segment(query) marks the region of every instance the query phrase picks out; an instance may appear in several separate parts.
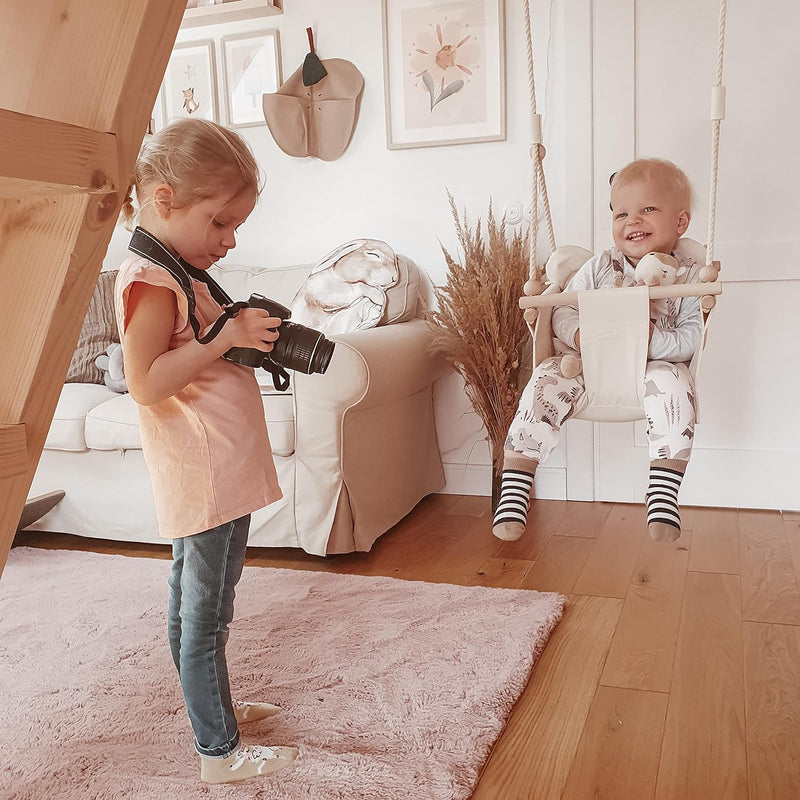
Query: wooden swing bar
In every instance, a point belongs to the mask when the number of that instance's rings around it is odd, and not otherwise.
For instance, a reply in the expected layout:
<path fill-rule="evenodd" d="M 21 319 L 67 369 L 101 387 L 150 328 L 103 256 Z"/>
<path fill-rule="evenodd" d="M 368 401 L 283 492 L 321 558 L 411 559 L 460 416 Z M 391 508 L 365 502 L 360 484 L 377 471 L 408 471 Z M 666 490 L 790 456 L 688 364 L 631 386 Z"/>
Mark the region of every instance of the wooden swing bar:
<path fill-rule="evenodd" d="M 649 287 L 649 296 L 651 300 L 666 298 L 689 297 L 702 297 L 721 294 L 722 288 L 720 281 L 706 283 L 676 284 L 669 286 L 655 286 Z M 576 291 L 547 293 L 535 296 L 525 296 L 519 299 L 519 305 L 521 309 L 534 308 L 552 308 L 565 305 L 577 305 L 580 293 Z M 617 292 L 636 287 L 621 287 L 613 290 Z"/>

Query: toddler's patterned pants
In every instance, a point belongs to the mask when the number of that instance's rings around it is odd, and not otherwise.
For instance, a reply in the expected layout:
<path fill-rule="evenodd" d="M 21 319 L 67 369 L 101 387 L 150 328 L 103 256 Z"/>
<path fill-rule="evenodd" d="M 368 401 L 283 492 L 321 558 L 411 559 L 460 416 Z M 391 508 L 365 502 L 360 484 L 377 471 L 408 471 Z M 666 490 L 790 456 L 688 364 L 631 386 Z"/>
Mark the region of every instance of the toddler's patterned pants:
<path fill-rule="evenodd" d="M 557 444 L 561 426 L 585 405 L 585 387 L 582 374 L 567 380 L 560 371 L 560 356 L 544 359 L 535 369 L 522 395 L 505 444 L 506 451 L 519 453 L 544 463 Z M 661 361 L 648 361 L 646 367 L 643 407 L 646 418 L 650 460 L 671 459 L 688 461 L 691 453 L 696 417 L 696 402 L 693 382 L 686 364 Z"/>

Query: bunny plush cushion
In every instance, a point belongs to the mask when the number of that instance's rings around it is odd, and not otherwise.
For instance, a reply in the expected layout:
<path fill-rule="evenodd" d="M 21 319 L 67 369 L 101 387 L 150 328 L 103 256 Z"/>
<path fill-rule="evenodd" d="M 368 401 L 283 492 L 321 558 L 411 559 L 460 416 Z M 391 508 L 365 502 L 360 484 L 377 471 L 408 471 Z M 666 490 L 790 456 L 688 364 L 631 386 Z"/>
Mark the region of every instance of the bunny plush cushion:
<path fill-rule="evenodd" d="M 416 283 L 412 282 L 410 262 L 397 256 L 391 247 L 383 241 L 371 239 L 356 239 L 342 245 L 324 257 L 314 268 L 295 296 L 291 305 L 292 321 L 328 334 L 343 333 L 374 327 L 379 324 L 408 318 L 410 308 L 416 313 Z"/>

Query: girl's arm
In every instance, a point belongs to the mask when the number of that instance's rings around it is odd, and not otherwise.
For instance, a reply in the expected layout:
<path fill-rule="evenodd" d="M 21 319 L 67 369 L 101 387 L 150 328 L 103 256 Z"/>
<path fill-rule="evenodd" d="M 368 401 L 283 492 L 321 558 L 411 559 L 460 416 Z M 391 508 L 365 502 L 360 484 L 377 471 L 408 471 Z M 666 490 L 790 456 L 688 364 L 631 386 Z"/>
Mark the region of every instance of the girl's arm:
<path fill-rule="evenodd" d="M 127 306 L 127 317 L 124 335 L 124 367 L 127 384 L 133 400 L 142 405 L 152 405 L 174 395 L 188 384 L 206 367 L 232 347 L 252 347 L 268 353 L 278 336 L 276 329 L 281 320 L 269 316 L 263 309 L 252 308 L 242 309 L 236 317 L 228 321 L 217 336 L 209 344 L 202 345 L 194 339 L 175 349 L 169 350 L 178 303 L 172 289 L 136 281 L 130 286 Z"/>

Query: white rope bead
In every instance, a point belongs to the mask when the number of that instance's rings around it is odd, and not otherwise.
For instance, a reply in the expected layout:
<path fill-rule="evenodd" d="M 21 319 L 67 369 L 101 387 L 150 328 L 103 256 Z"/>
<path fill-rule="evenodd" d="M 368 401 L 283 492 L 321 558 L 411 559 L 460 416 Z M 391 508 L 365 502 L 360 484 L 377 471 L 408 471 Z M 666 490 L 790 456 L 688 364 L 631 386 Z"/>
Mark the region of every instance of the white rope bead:
<path fill-rule="evenodd" d="M 725 110 L 726 90 L 724 85 L 718 85 L 711 88 L 711 103 L 710 120 L 720 120 L 725 118 Z"/>
<path fill-rule="evenodd" d="M 531 140 L 533 144 L 538 144 L 542 142 L 542 116 L 536 112 L 531 115 Z"/>

